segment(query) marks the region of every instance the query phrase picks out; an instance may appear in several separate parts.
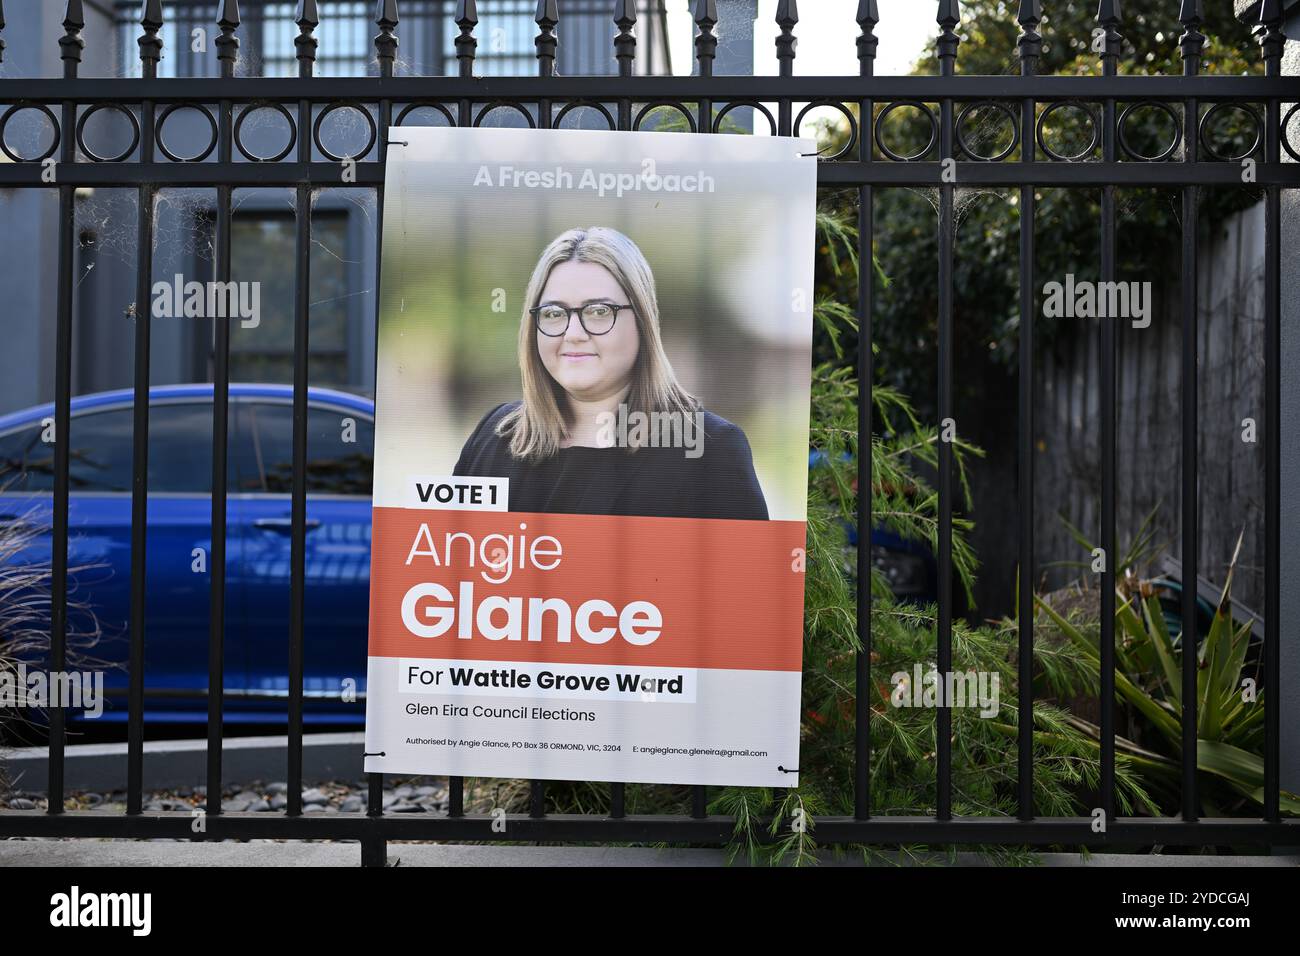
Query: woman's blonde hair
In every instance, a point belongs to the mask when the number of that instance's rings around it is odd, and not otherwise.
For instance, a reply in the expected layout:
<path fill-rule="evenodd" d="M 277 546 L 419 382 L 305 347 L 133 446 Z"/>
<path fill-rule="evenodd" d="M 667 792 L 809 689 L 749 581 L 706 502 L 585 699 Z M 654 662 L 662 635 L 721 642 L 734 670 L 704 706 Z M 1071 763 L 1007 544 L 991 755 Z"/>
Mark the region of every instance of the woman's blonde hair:
<path fill-rule="evenodd" d="M 613 228 L 598 226 L 568 230 L 551 241 L 542 253 L 526 288 L 518 340 L 523 402 L 502 419 L 495 432 L 511 436 L 510 451 L 515 458 L 542 460 L 557 452 L 570 423 L 562 389 L 543 365 L 536 343 L 536 330 L 530 309 L 537 306 L 553 267 L 571 261 L 594 263 L 604 267 L 620 285 L 632 307 L 639 336 L 639 349 L 626 402 L 628 413 L 676 412 L 683 416 L 683 428 L 693 427 L 700 403 L 679 385 L 662 346 L 654 276 L 643 254 L 631 239 Z"/>

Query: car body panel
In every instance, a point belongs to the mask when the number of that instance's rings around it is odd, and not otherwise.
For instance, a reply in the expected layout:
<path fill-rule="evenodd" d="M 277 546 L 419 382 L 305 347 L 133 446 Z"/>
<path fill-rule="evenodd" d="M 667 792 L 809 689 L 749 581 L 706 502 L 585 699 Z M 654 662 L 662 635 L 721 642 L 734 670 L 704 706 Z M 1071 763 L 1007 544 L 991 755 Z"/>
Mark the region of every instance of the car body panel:
<path fill-rule="evenodd" d="M 151 388 L 150 492 L 147 504 L 145 654 L 146 718 L 152 721 L 206 721 L 211 559 L 211 384 Z M 289 493 L 267 492 L 266 459 L 258 461 L 260 446 L 250 435 L 254 405 L 268 407 L 281 424 L 273 450 L 274 486 L 292 482 L 292 389 L 286 385 L 230 384 L 224 662 L 225 720 L 283 722 L 287 713 L 291 541 Z M 308 394 L 310 422 L 351 424 L 369 446 L 345 450 L 349 494 L 308 494 L 304 632 L 305 722 L 361 721 L 365 687 L 371 504 L 368 487 L 373 438 L 373 403 L 364 397 L 313 387 Z M 103 636 L 87 653 L 87 668 L 103 660 L 108 700 L 102 720 L 125 720 L 131 577 L 131 491 L 76 491 L 77 483 L 121 486 L 123 444 L 130 442 L 131 390 L 75 397 L 71 403 L 75 485 L 69 496 L 69 600 L 92 608 Z M 19 470 L 24 480 L 0 490 L 0 522 L 25 521 L 42 531 L 11 563 L 49 567 L 51 550 L 52 453 L 33 443 Z M 54 415 L 47 404 L 0 417 L 0 474 L 4 474 L 6 435 L 11 449 Z M 339 473 L 338 460 L 309 457 L 308 475 Z M 72 648 L 91 618 L 74 608 L 68 613 Z M 155 471 L 162 485 L 206 485 L 200 492 L 154 491 Z M 92 435 L 98 431 L 115 450 L 98 461 Z M 352 679 L 355 702 L 340 699 Z M 194 434 L 206 418 L 206 434 Z"/>

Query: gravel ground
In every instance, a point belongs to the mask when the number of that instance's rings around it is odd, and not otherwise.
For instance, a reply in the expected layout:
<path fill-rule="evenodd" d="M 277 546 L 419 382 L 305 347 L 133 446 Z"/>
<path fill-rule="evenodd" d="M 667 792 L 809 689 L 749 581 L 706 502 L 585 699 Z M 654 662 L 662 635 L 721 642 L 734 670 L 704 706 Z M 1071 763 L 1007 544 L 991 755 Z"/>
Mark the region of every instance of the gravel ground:
<path fill-rule="evenodd" d="M 393 781 L 383 792 L 384 811 L 390 813 L 446 813 L 448 794 L 446 778 L 415 777 Z M 302 791 L 303 813 L 364 813 L 367 807 L 368 785 L 366 781 L 347 782 L 331 781 L 316 784 Z M 222 789 L 222 809 L 226 812 L 274 812 L 286 809 L 288 786 L 283 782 L 252 781 Z M 143 810 L 147 812 L 183 810 L 206 806 L 206 787 L 200 787 L 148 792 L 144 794 Z M 75 792 L 65 797 L 64 808 L 69 811 L 95 809 L 126 812 L 126 791 L 116 791 L 111 793 Z M 17 791 L 0 792 L 0 807 L 15 810 L 46 810 L 47 802 L 44 792 Z"/>

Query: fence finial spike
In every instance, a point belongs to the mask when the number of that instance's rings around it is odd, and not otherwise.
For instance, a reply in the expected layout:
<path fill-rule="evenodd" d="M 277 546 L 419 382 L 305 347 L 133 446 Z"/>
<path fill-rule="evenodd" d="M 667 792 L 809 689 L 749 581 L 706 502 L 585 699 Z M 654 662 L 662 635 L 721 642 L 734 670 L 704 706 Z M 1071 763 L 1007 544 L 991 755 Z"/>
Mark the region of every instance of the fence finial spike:
<path fill-rule="evenodd" d="M 221 4 L 218 12 L 217 20 L 218 26 L 228 27 L 232 29 L 238 27 L 241 21 L 238 6 L 238 0 L 221 0 Z"/>
<path fill-rule="evenodd" d="M 860 73 L 865 76 L 874 74 L 874 64 L 879 42 L 873 33 L 880 19 L 877 0 L 859 0 L 856 17 L 860 30 L 860 34 L 857 39 L 857 51 Z"/>
<path fill-rule="evenodd" d="M 3 0 L 0 0 L 0 31 L 3 31 L 5 24 L 3 10 Z M 3 62 L 3 54 L 5 46 L 3 37 L 0 37 L 0 62 Z"/>
<path fill-rule="evenodd" d="M 1122 17 L 1119 0 L 1100 0 L 1096 18 L 1098 22 L 1104 25 L 1117 25 L 1120 21 Z"/>
<path fill-rule="evenodd" d="M 149 78 L 156 78 L 157 65 L 161 58 L 163 42 L 157 34 L 164 25 L 163 12 L 161 0 L 144 0 L 139 21 L 144 31 L 137 41 L 142 68 L 142 75 Z"/>
<path fill-rule="evenodd" d="M 1037 72 L 1037 61 L 1041 57 L 1043 42 L 1038 30 L 1042 17 L 1042 9 L 1040 0 L 1021 0 L 1017 16 L 1017 21 L 1021 28 L 1021 33 L 1017 40 L 1017 48 L 1023 75 L 1029 75 Z"/>
<path fill-rule="evenodd" d="M 214 42 L 223 76 L 233 76 L 235 67 L 238 60 L 239 38 L 235 35 L 240 22 L 240 17 L 237 0 L 222 0 L 218 13 L 217 23 L 220 29 L 220 34 Z"/>
<path fill-rule="evenodd" d="M 944 75 L 949 75 L 955 68 L 955 62 L 960 39 L 956 29 L 960 22 L 960 6 L 958 0 L 940 0 L 936 17 L 936 21 L 942 29 L 936 41 L 936 52 Z"/>
<path fill-rule="evenodd" d="M 306 78 L 313 76 L 318 46 L 318 41 L 313 34 L 320 21 L 317 0 L 299 0 L 295 16 L 295 22 L 299 28 L 299 35 L 293 39 L 299 66 L 299 77 Z"/>
<path fill-rule="evenodd" d="M 621 21 L 629 22 L 634 24 L 637 18 L 636 4 L 636 0 L 616 0 L 614 7 L 613 20 L 616 25 L 621 25 Z"/>
<path fill-rule="evenodd" d="M 797 40 L 793 33 L 799 19 L 796 0 L 779 0 L 776 12 L 775 20 L 781 30 L 775 41 L 780 76 L 789 76 L 793 75 L 793 64 L 796 54 Z"/>
<path fill-rule="evenodd" d="M 60 57 L 64 64 L 64 78 L 76 78 L 85 42 L 81 35 L 81 31 L 84 26 L 84 13 L 82 0 L 68 0 L 63 25 L 66 34 L 59 38 Z"/>
<path fill-rule="evenodd" d="M 473 69 L 477 40 L 472 33 L 479 22 L 475 0 L 458 0 L 453 12 L 453 20 L 459 29 L 459 35 L 455 37 L 454 44 L 458 65 L 458 73 L 463 78 L 473 77 Z"/>
<path fill-rule="evenodd" d="M 1017 16 L 1017 21 L 1022 27 L 1028 25 L 1038 26 L 1042 19 L 1042 7 L 1041 0 L 1021 0 Z"/>
<path fill-rule="evenodd" d="M 1199 62 L 1207 38 L 1198 28 L 1203 22 L 1203 13 L 1201 0 L 1183 0 L 1180 7 L 1179 20 L 1185 30 L 1179 38 L 1180 57 L 1184 60 L 1185 73 L 1194 74 L 1199 72 Z"/>
<path fill-rule="evenodd" d="M 396 0 L 378 0 L 376 7 L 375 22 L 379 30 L 373 42 L 381 76 L 387 78 L 392 76 L 399 42 L 394 32 L 399 20 L 397 4 Z"/>
<path fill-rule="evenodd" d="M 613 21 L 618 31 L 612 40 L 620 76 L 630 76 L 633 72 L 636 50 L 636 38 L 633 32 L 637 20 L 636 0 L 616 0 L 613 13 Z"/>
<path fill-rule="evenodd" d="M 718 13 L 715 0 L 694 0 L 693 17 L 698 32 L 694 40 L 697 68 L 700 76 L 712 76 L 713 65 L 719 40 L 713 32 L 718 22 Z"/>
<path fill-rule="evenodd" d="M 74 29 L 78 31 L 85 27 L 83 0 L 67 0 L 65 15 L 63 22 L 64 27 L 70 31 Z"/>
<path fill-rule="evenodd" d="M 1256 37 L 1265 63 L 1267 76 L 1277 76 L 1280 72 L 1280 64 L 1286 40 L 1282 30 L 1282 9 L 1280 0 L 1263 0 L 1260 7 L 1256 30 Z"/>
<path fill-rule="evenodd" d="M 555 76 L 555 61 L 558 42 L 555 29 L 559 22 L 559 13 L 557 0 L 538 0 L 534 22 L 538 25 L 539 33 L 534 39 L 539 77 Z"/>

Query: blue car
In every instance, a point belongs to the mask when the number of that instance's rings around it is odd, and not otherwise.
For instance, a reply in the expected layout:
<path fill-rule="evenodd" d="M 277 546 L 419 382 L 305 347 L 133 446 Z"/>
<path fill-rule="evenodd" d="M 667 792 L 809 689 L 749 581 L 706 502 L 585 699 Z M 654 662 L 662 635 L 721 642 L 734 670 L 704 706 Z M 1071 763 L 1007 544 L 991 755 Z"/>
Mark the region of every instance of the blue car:
<path fill-rule="evenodd" d="M 231 384 L 229 409 L 225 664 L 226 721 L 284 723 L 287 714 L 292 456 L 292 388 L 278 385 Z M 212 385 L 154 386 L 150 397 L 145 654 L 146 717 L 152 722 L 206 721 L 210 598 Z M 374 404 L 369 399 L 313 387 L 308 396 L 306 582 L 304 637 L 306 723 L 358 723 L 364 720 L 370 544 Z M 103 637 L 85 653 L 104 664 L 107 703 L 101 720 L 125 722 L 131 573 L 132 391 L 126 390 L 75 397 L 70 408 L 69 600 L 92 611 Z M 35 531 L 30 543 L 6 563 L 50 567 L 53 481 L 52 404 L 0 417 L 0 525 L 24 524 Z M 71 610 L 70 630 L 85 630 L 90 619 L 83 610 Z"/>

